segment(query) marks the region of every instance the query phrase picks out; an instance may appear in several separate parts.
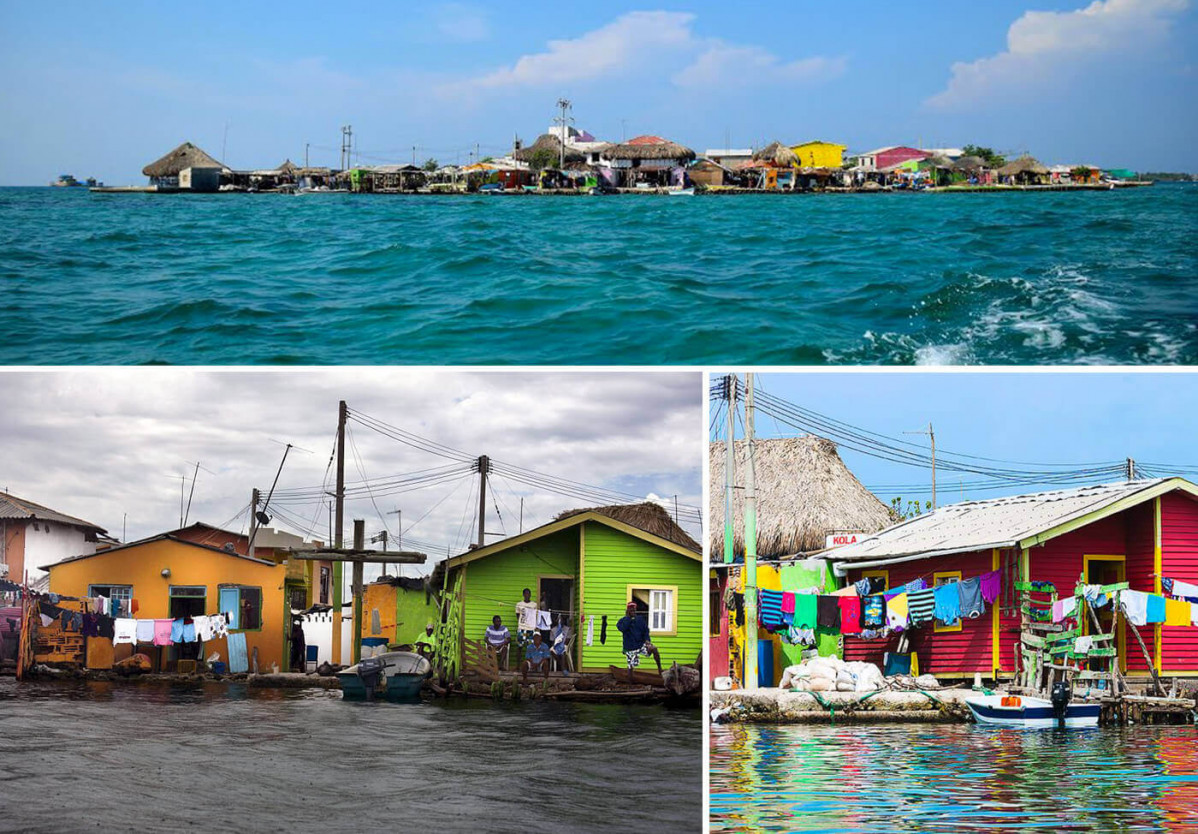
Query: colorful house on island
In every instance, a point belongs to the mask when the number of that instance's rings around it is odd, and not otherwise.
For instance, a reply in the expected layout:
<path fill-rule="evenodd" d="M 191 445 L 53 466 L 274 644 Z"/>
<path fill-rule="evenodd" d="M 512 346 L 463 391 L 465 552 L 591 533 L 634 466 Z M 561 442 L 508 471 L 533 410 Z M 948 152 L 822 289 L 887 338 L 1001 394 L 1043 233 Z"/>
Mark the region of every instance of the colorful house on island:
<path fill-rule="evenodd" d="M 1015 582 L 1049 582 L 1064 596 L 1072 595 L 1078 583 L 1108 585 L 1127 581 L 1131 589 L 1161 595 L 1165 578 L 1198 584 L 1198 487 L 1180 477 L 1131 481 L 955 504 L 919 516 L 828 554 L 835 567 L 851 583 L 866 577 L 878 577 L 892 590 L 921 577 L 930 587 L 999 571 L 1002 592 L 985 614 L 950 627 L 939 623 L 906 631 L 921 671 L 942 678 L 1009 678 L 1014 675 L 1021 628 L 1020 600 Z M 1198 677 L 1198 627 L 1156 624 L 1138 627 L 1149 655 L 1147 662 L 1125 619 L 1121 618 L 1117 638 L 1119 666 L 1132 677 L 1147 675 L 1149 662 L 1160 675 Z M 845 636 L 845 659 L 881 663 L 885 651 L 894 651 L 898 636 L 886 640 Z M 1111 606 L 1094 612 L 1109 619 Z"/>
<path fill-rule="evenodd" d="M 796 145 L 791 148 L 797 159 L 797 164 L 801 167 L 828 168 L 838 169 L 842 167 L 845 145 L 820 141 L 811 141 Z"/>
<path fill-rule="evenodd" d="M 417 638 L 425 634 L 427 625 L 436 621 L 439 609 L 436 596 L 424 578 L 383 576 L 364 587 L 360 636 L 364 645 L 385 645 L 394 649 L 405 647 L 410 650 Z"/>
<path fill-rule="evenodd" d="M 286 671 L 285 635 L 290 622 L 284 594 L 286 567 L 267 560 L 249 557 L 233 550 L 201 544 L 164 534 L 93 553 L 70 557 L 43 568 L 48 571 L 50 592 L 76 598 L 103 596 L 110 599 L 137 600 L 137 610 L 132 616 L 139 619 L 172 619 L 228 612 L 231 616 L 228 632 L 244 635 L 249 670 L 269 671 L 273 664 Z M 230 663 L 228 640 L 223 637 L 204 643 L 185 643 L 169 646 L 137 645 L 136 650 L 149 654 L 157 669 L 170 670 L 180 660 L 203 660 L 216 651 L 223 662 Z M 126 644 L 115 646 L 110 639 L 93 637 L 87 639 L 86 660 L 88 668 L 105 669 L 134 653 L 136 647 Z"/>
<path fill-rule="evenodd" d="M 853 156 L 855 163 L 864 170 L 880 170 L 889 168 L 911 160 L 923 160 L 932 154 L 920 149 L 907 146 L 886 146 Z"/>
<path fill-rule="evenodd" d="M 621 635 L 616 626 L 629 602 L 634 602 L 648 622 L 651 640 L 659 649 L 664 666 L 694 663 L 703 649 L 702 626 L 701 548 L 657 503 L 591 508 L 562 513 L 553 522 L 449 559 L 433 573 L 432 585 L 445 588 L 443 623 L 438 647 L 449 670 L 461 670 L 466 639 L 479 642 L 497 614 L 515 637 L 517 604 L 525 587 L 555 618 L 563 614 L 575 634 L 570 650 L 575 671 L 603 672 L 613 665 L 624 666 Z M 514 649 L 509 664 L 515 669 L 519 654 Z"/>
<path fill-rule="evenodd" d="M 794 438 L 758 439 L 755 443 L 755 469 L 757 488 L 757 588 L 775 590 L 817 587 L 830 594 L 839 582 L 824 559 L 806 557 L 827 548 L 830 540 L 874 533 L 893 523 L 891 512 L 847 469 L 831 440 L 810 435 Z M 746 639 L 743 611 L 745 538 L 743 474 L 747 463 L 747 446 L 743 440 L 734 442 L 736 476 L 733 493 L 733 561 L 724 562 L 724 513 L 725 445 L 721 441 L 709 445 L 709 493 L 712 497 L 709 527 L 708 597 L 710 606 L 708 646 L 710 679 L 726 676 L 743 681 L 743 655 Z M 759 686 L 776 686 L 785 667 L 798 662 L 805 647 L 782 642 L 779 637 L 760 627 L 757 634 Z M 826 633 L 817 635 L 816 649 L 824 656 L 841 654 L 839 635 Z"/>

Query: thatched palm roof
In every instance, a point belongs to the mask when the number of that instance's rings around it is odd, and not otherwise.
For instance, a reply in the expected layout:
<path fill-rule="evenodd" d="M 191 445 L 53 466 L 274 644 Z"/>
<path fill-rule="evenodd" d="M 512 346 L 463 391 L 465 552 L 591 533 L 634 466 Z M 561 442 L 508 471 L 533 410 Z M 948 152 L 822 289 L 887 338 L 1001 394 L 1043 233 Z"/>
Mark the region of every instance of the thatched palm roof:
<path fill-rule="evenodd" d="M 226 167 L 201 149 L 189 142 L 185 142 L 159 159 L 143 168 L 143 174 L 148 177 L 158 177 L 177 176 L 179 172 L 187 168 L 196 167 L 200 168 L 211 167 L 226 169 Z"/>
<path fill-rule="evenodd" d="M 921 166 L 940 169 L 954 169 L 955 163 L 947 157 L 942 155 L 934 154 L 921 161 Z"/>
<path fill-rule="evenodd" d="M 833 442 L 817 436 L 756 440 L 755 470 L 757 491 L 758 556 L 774 558 L 823 549 L 826 535 L 835 531 L 875 532 L 892 524 L 889 509 L 862 485 L 844 465 Z M 722 441 L 709 445 L 710 468 L 709 493 L 711 500 L 709 520 L 711 560 L 719 562 L 723 557 L 725 447 Z M 744 489 L 734 489 L 734 553 L 744 553 Z M 743 487 L 747 453 L 745 440 L 734 443 L 736 465 L 735 484 Z"/>
<path fill-rule="evenodd" d="M 798 158 L 791 148 L 776 141 L 755 152 L 752 156 L 753 160 L 769 162 L 779 167 L 787 167 L 797 164 Z"/>
<path fill-rule="evenodd" d="M 289 158 L 276 168 L 280 173 L 289 174 L 295 174 L 299 169 Z"/>
<path fill-rule="evenodd" d="M 613 145 L 603 152 L 609 159 L 648 160 L 673 159 L 690 161 L 696 158 L 696 152 L 682 145 L 655 136 L 637 136 L 625 143 Z"/>
<path fill-rule="evenodd" d="M 962 156 L 953 163 L 953 167 L 958 170 L 965 171 L 975 171 L 984 169 L 987 163 L 981 157 L 975 156 Z"/>
<path fill-rule="evenodd" d="M 1045 174 L 1049 173 L 1048 169 L 1037 160 L 1026 154 L 998 169 L 998 173 L 1002 176 L 1014 176 L 1022 173 L 1041 174 Z"/>
<path fill-rule="evenodd" d="M 555 160 L 560 159 L 562 143 L 558 137 L 552 134 L 542 134 L 533 144 L 515 151 L 512 157 L 523 162 L 531 162 L 534 155 L 543 150 L 549 150 L 553 155 Z M 567 145 L 565 152 L 565 159 L 567 163 L 585 161 L 586 155 L 574 149 Z"/>
<path fill-rule="evenodd" d="M 701 552 L 701 546 L 678 525 L 674 521 L 666 509 L 654 502 L 643 502 L 636 504 L 583 508 L 565 511 L 556 515 L 555 520 L 560 520 L 575 515 L 588 512 L 598 513 L 680 545 L 697 553 Z"/>

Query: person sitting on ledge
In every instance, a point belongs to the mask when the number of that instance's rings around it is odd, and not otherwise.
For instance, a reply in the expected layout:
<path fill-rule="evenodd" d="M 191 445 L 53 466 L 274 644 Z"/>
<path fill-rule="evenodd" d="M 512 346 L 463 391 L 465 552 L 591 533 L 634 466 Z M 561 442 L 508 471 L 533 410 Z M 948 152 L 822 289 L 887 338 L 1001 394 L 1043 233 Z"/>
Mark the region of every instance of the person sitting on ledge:
<path fill-rule="evenodd" d="M 415 642 L 415 647 L 418 653 L 431 660 L 435 653 L 436 638 L 434 632 L 434 624 L 430 622 L 426 626 L 426 632 L 418 637 Z"/>
<path fill-rule="evenodd" d="M 527 684 L 529 671 L 543 670 L 544 677 L 547 681 L 550 664 L 550 653 L 549 646 L 544 642 L 540 632 L 534 632 L 531 643 L 525 647 L 525 659 L 521 665 L 522 673 L 522 682 Z"/>
<path fill-rule="evenodd" d="M 494 652 L 498 663 L 502 668 L 507 669 L 511 639 L 509 629 L 503 625 L 500 615 L 495 615 L 491 626 L 485 630 L 485 642 L 490 651 Z"/>

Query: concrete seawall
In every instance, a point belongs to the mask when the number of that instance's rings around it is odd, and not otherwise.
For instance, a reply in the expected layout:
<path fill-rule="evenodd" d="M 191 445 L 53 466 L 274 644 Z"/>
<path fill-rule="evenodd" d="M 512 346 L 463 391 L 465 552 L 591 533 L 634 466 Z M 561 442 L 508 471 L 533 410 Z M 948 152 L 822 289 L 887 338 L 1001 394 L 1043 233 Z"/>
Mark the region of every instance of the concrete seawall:
<path fill-rule="evenodd" d="M 844 692 L 797 692 L 775 688 L 766 688 L 751 692 L 743 691 L 712 692 L 710 696 L 711 710 L 728 709 L 726 720 L 749 723 L 780 723 L 879 722 L 890 721 L 964 723 L 972 720 L 963 699 L 973 693 L 968 689 L 948 689 L 928 691 L 881 691 L 874 693 Z"/>

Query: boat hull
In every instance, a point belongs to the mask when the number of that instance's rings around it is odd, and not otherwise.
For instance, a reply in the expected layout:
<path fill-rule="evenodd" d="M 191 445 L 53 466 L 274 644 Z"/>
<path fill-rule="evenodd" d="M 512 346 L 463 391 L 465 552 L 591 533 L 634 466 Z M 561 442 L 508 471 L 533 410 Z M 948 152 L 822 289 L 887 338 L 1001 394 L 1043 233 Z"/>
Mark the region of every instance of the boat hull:
<path fill-rule="evenodd" d="M 1001 706 L 1001 696 L 983 696 L 975 698 L 970 698 L 965 701 L 978 724 L 983 724 L 1033 729 L 1058 727 L 1058 722 L 1050 701 L 1036 698 L 1022 698 L 1020 706 Z M 1068 728 L 1097 727 L 1102 706 L 1100 704 L 1072 703 L 1067 705 L 1064 726 Z"/>
<path fill-rule="evenodd" d="M 383 663 L 383 669 L 376 686 L 368 687 L 359 674 L 357 665 L 341 671 L 338 675 L 344 700 L 361 700 L 380 699 L 390 701 L 409 701 L 418 699 L 425 680 L 431 676 L 431 667 L 427 659 L 410 652 L 389 652 L 379 656 Z"/>
<path fill-rule="evenodd" d="M 348 674 L 342 673 L 339 677 L 344 700 L 360 700 L 381 699 L 389 701 L 408 701 L 418 699 L 426 676 L 420 675 L 403 675 L 389 676 L 371 691 L 356 674 Z"/>

